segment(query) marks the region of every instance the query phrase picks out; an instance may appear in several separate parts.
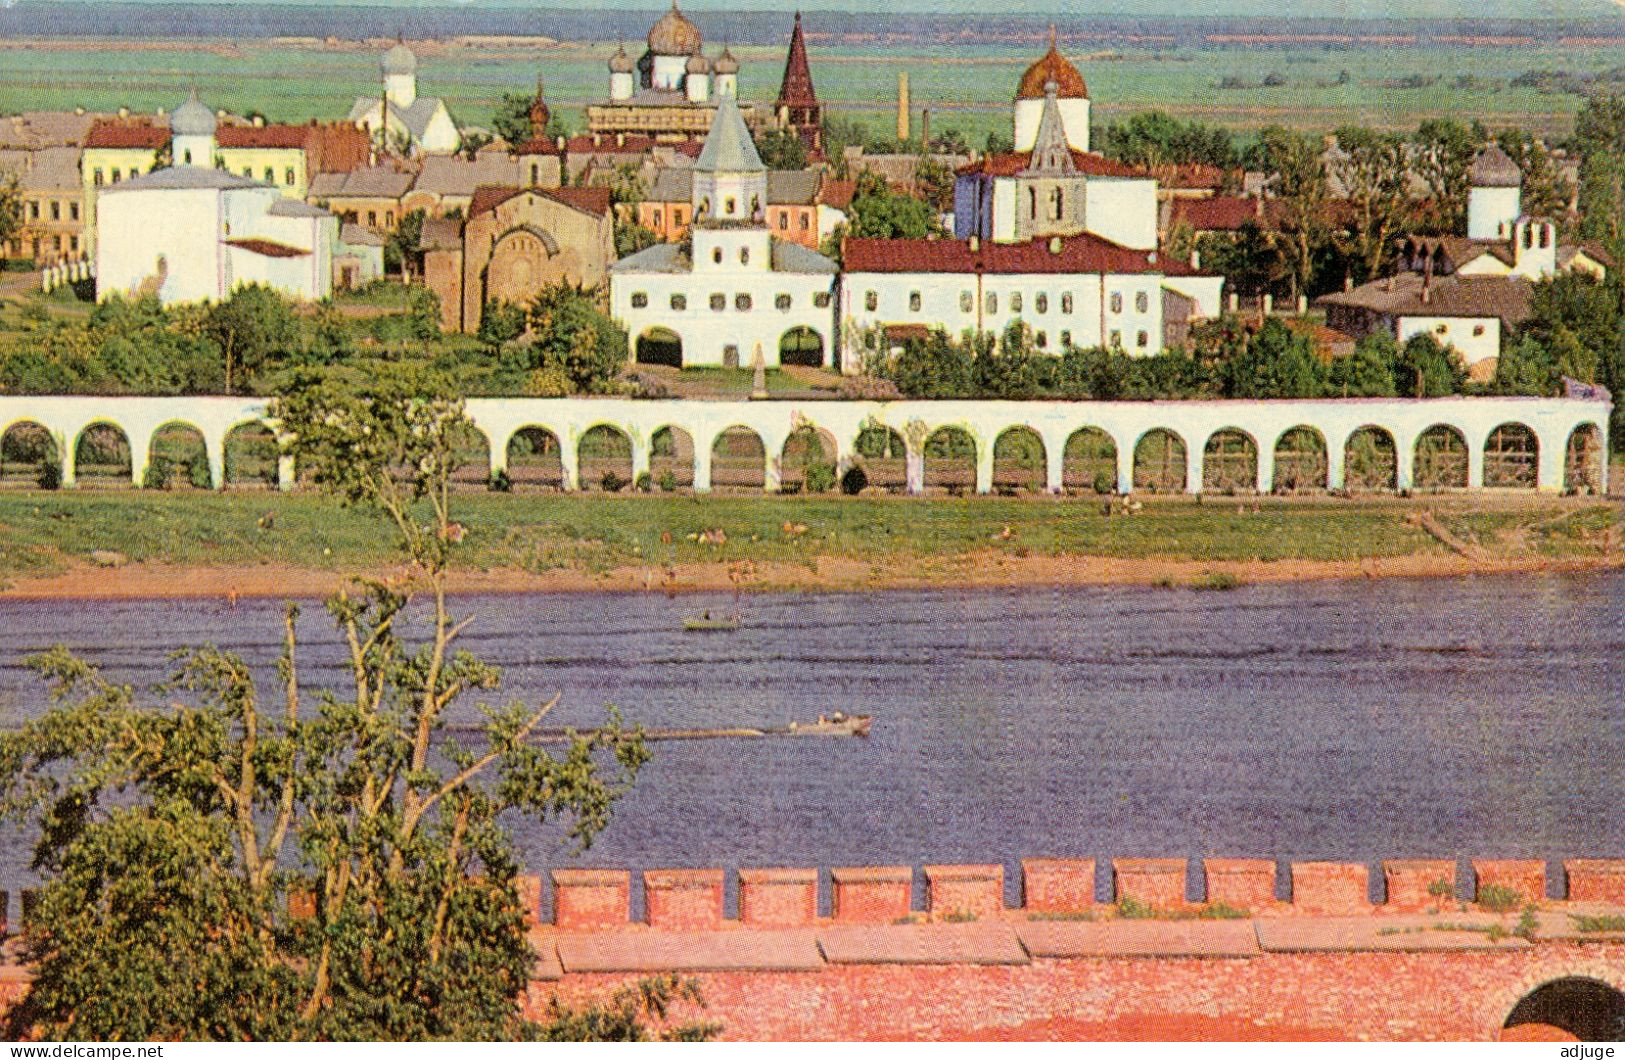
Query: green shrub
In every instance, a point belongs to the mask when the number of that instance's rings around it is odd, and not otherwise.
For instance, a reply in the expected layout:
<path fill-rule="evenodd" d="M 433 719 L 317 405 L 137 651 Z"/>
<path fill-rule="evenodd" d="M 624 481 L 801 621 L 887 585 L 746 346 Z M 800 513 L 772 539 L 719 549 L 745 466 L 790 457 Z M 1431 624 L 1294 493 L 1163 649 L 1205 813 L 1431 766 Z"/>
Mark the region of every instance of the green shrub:
<path fill-rule="evenodd" d="M 203 490 L 210 490 L 214 487 L 207 459 L 192 459 L 187 466 L 188 479 L 192 487 Z"/>
<path fill-rule="evenodd" d="M 1117 913 L 1120 918 L 1130 920 L 1152 919 L 1157 915 L 1155 909 L 1147 903 L 1132 896 L 1123 896 L 1117 903 Z"/>
<path fill-rule="evenodd" d="M 1523 902 L 1522 896 L 1514 889 L 1503 885 L 1489 884 L 1479 888 L 1477 896 L 1477 905 L 1488 911 L 1498 913 L 1510 912 L 1518 908 Z"/>
<path fill-rule="evenodd" d="M 1435 898 L 1448 899 L 1453 898 L 1455 894 L 1455 888 L 1453 882 L 1443 878 L 1432 880 L 1428 885 L 1427 893 Z"/>
<path fill-rule="evenodd" d="M 639 474 L 636 478 L 634 487 L 637 492 L 642 492 L 646 493 L 651 491 L 652 483 L 652 478 L 650 473 L 646 471 Z"/>
<path fill-rule="evenodd" d="M 627 483 L 620 475 L 612 470 L 604 472 L 600 480 L 601 488 L 606 492 L 619 492 L 626 487 Z"/>
<path fill-rule="evenodd" d="M 169 461 L 162 457 L 154 457 L 149 462 L 143 474 L 142 481 L 142 488 L 150 490 L 166 490 L 170 489 L 171 469 Z"/>
<path fill-rule="evenodd" d="M 660 489 L 665 492 L 674 492 L 678 487 L 677 479 L 674 471 L 668 468 L 663 470 L 658 476 L 657 483 Z"/>
<path fill-rule="evenodd" d="M 1092 482 L 1092 487 L 1095 493 L 1103 495 L 1115 494 L 1117 485 L 1116 476 L 1113 472 L 1102 469 L 1095 473 Z"/>
<path fill-rule="evenodd" d="M 1625 916 L 1617 915 L 1584 915 L 1570 914 L 1577 931 L 1585 933 L 1625 932 Z M 1532 913 L 1532 909 L 1526 911 L 1526 914 Z"/>
<path fill-rule="evenodd" d="M 58 490 L 61 486 L 61 478 L 62 470 L 59 462 L 54 459 L 46 459 L 41 466 L 37 481 L 40 489 L 45 490 Z"/>
<path fill-rule="evenodd" d="M 853 465 L 842 475 L 840 484 L 842 492 L 849 496 L 858 496 L 869 485 L 866 473 L 861 466 Z"/>
<path fill-rule="evenodd" d="M 488 489 L 492 492 L 510 493 L 512 489 L 512 481 L 506 469 L 498 469 L 491 474 L 488 480 Z"/>
<path fill-rule="evenodd" d="M 835 486 L 836 480 L 836 470 L 833 464 L 821 461 L 807 466 L 805 473 L 805 490 L 810 493 L 820 493 L 827 492 Z"/>

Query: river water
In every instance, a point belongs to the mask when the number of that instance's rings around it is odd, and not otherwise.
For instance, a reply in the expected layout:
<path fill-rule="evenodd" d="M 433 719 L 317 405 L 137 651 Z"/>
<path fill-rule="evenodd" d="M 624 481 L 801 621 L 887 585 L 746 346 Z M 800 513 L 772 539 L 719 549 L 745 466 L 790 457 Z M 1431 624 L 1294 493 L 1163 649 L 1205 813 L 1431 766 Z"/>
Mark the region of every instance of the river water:
<path fill-rule="evenodd" d="M 732 609 L 731 598 L 616 594 L 536 594 L 459 598 L 458 607 L 477 616 L 465 646 L 503 667 L 506 697 L 563 697 L 551 723 L 592 726 L 608 702 L 649 727 L 780 725 L 840 709 L 875 716 L 868 740 L 791 738 L 664 743 L 583 864 L 629 867 L 1003 862 L 1012 876 L 1023 856 L 1227 856 L 1374 861 L 1387 857 L 1625 856 L 1625 573 L 1600 574 L 1285 584 L 1207 591 L 1115 587 L 754 596 L 743 599 L 744 627 L 735 633 L 682 633 L 681 618 L 702 608 Z M 0 725 L 40 712 L 45 696 L 19 657 L 51 643 L 67 643 L 120 680 L 147 684 L 163 676 L 167 649 L 208 640 L 243 653 L 273 694 L 281 604 L 244 600 L 233 610 L 212 601 L 0 602 Z M 319 606 L 305 608 L 305 683 L 342 685 L 339 644 Z M 27 836 L 8 825 L 0 835 L 0 887 L 26 883 Z M 566 864 L 556 831 L 515 822 L 531 867 Z"/>

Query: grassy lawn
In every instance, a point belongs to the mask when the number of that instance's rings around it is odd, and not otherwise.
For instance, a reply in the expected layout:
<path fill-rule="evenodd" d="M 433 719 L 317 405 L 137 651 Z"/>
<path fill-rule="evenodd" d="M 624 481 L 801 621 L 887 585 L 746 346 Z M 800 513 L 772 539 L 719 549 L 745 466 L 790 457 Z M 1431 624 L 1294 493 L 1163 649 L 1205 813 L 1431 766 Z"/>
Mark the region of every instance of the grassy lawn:
<path fill-rule="evenodd" d="M 646 564 L 734 563 L 809 564 L 822 557 L 928 568 L 944 575 L 973 555 L 1145 557 L 1207 561 L 1340 560 L 1442 553 L 1444 548 L 1406 518 L 1424 507 L 1435 510 L 1451 531 L 1491 549 L 1503 547 L 1555 557 L 1597 555 L 1600 536 L 1620 522 L 1619 506 L 1556 498 L 1445 498 L 1410 504 L 1392 499 L 1289 501 L 1265 499 L 1258 505 L 1180 499 L 1150 503 L 1140 513 L 1106 515 L 1097 500 L 974 498 L 960 499 L 631 496 L 535 494 L 501 495 L 469 492 L 456 502 L 468 532 L 463 564 L 481 569 L 602 571 Z M 397 560 L 381 521 L 314 494 L 47 492 L 0 493 L 0 582 L 58 572 L 97 549 L 118 550 L 132 560 L 195 566 L 272 564 L 338 570 L 381 568 Z M 720 546 L 697 541 L 700 532 L 721 529 L 727 538 Z"/>

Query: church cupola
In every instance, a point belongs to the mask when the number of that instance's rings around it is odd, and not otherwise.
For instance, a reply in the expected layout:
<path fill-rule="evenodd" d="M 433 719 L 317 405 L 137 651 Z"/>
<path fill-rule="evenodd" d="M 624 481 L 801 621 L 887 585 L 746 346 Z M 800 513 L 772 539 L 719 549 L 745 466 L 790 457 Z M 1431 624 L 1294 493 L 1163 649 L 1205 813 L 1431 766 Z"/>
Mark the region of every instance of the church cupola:
<path fill-rule="evenodd" d="M 619 103 L 630 100 L 634 92 L 634 63 L 627 54 L 623 43 L 609 61 L 610 81 L 610 99 Z"/>
<path fill-rule="evenodd" d="M 384 81 L 385 96 L 389 102 L 402 109 L 410 108 L 417 99 L 416 69 L 417 61 L 415 54 L 398 38 L 397 43 L 386 52 L 381 64 Z"/>
<path fill-rule="evenodd" d="M 711 76 L 712 65 L 701 53 L 695 53 L 685 63 L 685 91 L 687 100 L 692 103 L 705 103 L 710 99 Z"/>
<path fill-rule="evenodd" d="M 738 62 L 726 45 L 722 53 L 713 65 L 713 88 L 716 94 L 723 95 L 737 96 L 737 80 L 740 67 Z"/>
<path fill-rule="evenodd" d="M 682 91 L 687 73 L 687 61 L 701 51 L 702 38 L 698 28 L 678 9 L 676 0 L 672 1 L 671 9 L 654 24 L 647 37 L 647 50 L 639 65 L 643 73 L 643 87 L 671 91 Z"/>
<path fill-rule="evenodd" d="M 170 119 L 172 165 L 214 168 L 217 122 L 216 115 L 200 102 L 195 88 L 190 91 L 188 99 L 175 109 Z"/>
<path fill-rule="evenodd" d="M 550 109 L 545 102 L 544 95 L 544 87 L 542 75 L 538 73 L 536 81 L 536 92 L 528 112 L 528 118 L 532 139 L 539 139 L 544 137 L 551 117 Z"/>
<path fill-rule="evenodd" d="M 1059 52 L 1055 28 L 1051 25 L 1048 51 L 1026 70 L 1018 87 L 1014 104 L 1014 147 L 1017 152 L 1033 150 L 1048 94 L 1047 87 L 1054 83 L 1057 106 L 1069 145 L 1076 150 L 1089 150 L 1089 124 L 1090 102 L 1086 83 L 1076 67 Z"/>

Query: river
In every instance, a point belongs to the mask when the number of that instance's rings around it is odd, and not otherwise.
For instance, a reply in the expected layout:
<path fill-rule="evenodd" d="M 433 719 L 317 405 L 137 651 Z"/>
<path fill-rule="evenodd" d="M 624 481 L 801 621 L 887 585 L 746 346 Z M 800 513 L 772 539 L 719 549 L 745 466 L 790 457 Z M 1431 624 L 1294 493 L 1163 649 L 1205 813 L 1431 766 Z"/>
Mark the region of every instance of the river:
<path fill-rule="evenodd" d="M 1600 574 L 1282 584 L 1207 591 L 1107 587 L 746 596 L 743 628 L 733 633 L 682 633 L 681 617 L 702 608 L 732 609 L 731 598 L 637 594 L 535 594 L 459 598 L 458 608 L 477 617 L 465 645 L 504 669 L 504 695 L 532 701 L 563 693 L 553 724 L 594 725 L 608 702 L 647 727 L 781 725 L 839 709 L 875 716 L 869 739 L 765 739 L 664 743 L 582 864 L 631 867 L 1003 862 L 1012 878 L 1023 856 L 1233 856 L 1374 861 L 1387 857 L 1625 856 L 1625 571 Z M 280 603 L 0 601 L 0 723 L 10 725 L 43 709 L 43 689 L 19 657 L 51 643 L 67 643 L 117 679 L 145 685 L 163 676 L 166 650 L 209 640 L 243 653 L 273 694 Z M 338 642 L 318 605 L 303 616 L 306 685 L 343 682 Z M 27 883 L 27 837 L 8 825 L 0 842 L 0 887 Z M 556 832 L 515 822 L 531 867 L 566 864 Z"/>

